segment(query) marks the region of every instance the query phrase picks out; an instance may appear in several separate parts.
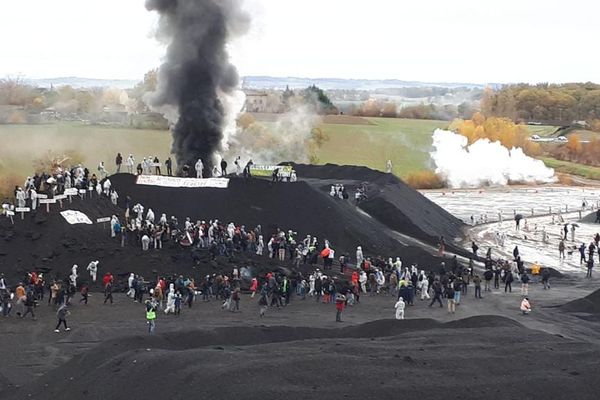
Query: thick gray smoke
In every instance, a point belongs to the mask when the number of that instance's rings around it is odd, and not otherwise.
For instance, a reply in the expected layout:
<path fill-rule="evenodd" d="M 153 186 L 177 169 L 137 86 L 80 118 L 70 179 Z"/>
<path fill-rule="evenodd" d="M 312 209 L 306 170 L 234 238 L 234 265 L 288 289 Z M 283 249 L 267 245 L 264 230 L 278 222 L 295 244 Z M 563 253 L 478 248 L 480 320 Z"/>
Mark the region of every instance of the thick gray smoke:
<path fill-rule="evenodd" d="M 164 62 L 159 69 L 157 90 L 147 98 L 152 108 L 162 113 L 174 124 L 172 128 L 173 141 L 172 150 L 180 167 L 184 165 L 193 166 L 199 157 L 203 160 L 206 171 L 211 171 L 215 153 L 221 151 L 225 110 L 221 98 L 231 95 L 238 85 L 239 78 L 236 68 L 230 63 L 226 45 L 231 39 L 248 31 L 250 18 L 241 8 L 242 0 L 146 0 L 146 9 L 157 11 L 160 17 L 158 27 L 157 38 L 167 44 L 167 53 Z"/>

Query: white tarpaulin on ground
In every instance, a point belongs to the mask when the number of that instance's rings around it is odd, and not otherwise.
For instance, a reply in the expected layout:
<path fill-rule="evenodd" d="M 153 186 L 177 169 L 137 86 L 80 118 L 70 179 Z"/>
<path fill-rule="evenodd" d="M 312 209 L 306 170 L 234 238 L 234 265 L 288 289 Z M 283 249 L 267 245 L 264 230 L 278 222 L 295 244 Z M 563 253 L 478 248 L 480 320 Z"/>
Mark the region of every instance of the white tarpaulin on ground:
<path fill-rule="evenodd" d="M 200 188 L 228 188 L 229 179 L 225 178 L 208 178 L 204 179 L 171 177 L 152 175 L 138 175 L 136 184 L 141 185 L 146 185 L 166 187 Z"/>
<path fill-rule="evenodd" d="M 69 210 L 64 210 L 66 211 L 61 211 L 61 214 L 69 224 L 92 224 L 92 222 L 87 216 L 87 215 L 79 211 Z"/>

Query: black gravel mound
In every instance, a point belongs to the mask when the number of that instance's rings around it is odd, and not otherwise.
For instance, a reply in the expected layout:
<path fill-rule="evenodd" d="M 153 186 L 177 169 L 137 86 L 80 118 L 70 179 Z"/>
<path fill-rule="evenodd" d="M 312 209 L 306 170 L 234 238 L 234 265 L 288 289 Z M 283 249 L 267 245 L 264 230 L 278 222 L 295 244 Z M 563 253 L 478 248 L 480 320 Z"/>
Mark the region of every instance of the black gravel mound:
<path fill-rule="evenodd" d="M 207 332 L 199 331 L 150 337 L 133 337 L 105 343 L 84 353 L 11 394 L 8 398 L 114 399 L 150 398 L 159 393 L 167 393 L 173 398 L 256 399 L 283 397 L 290 399 L 305 399 L 308 393 L 315 398 L 339 397 L 355 399 L 374 398 L 390 398 L 390 394 L 409 389 L 404 397 L 415 399 L 441 399 L 452 393 L 452 398 L 471 399 L 539 398 L 562 399 L 565 392 L 577 399 L 596 399 L 595 385 L 585 384 L 595 378 L 593 366 L 600 352 L 597 347 L 530 330 L 504 319 L 486 316 L 443 325 L 430 320 L 377 321 L 367 325 L 335 330 L 303 328 L 271 327 L 224 328 Z M 468 328 L 480 327 L 474 335 Z"/>
<path fill-rule="evenodd" d="M 578 313 L 600 314 L 600 289 L 599 289 L 585 297 L 580 299 L 574 300 L 561 306 L 560 309 L 567 312 Z"/>
<path fill-rule="evenodd" d="M 593 212 L 588 214 L 579 220 L 578 222 L 583 223 L 595 224 L 596 222 L 596 212 Z"/>
<path fill-rule="evenodd" d="M 112 186 L 119 194 L 119 207 L 113 206 L 106 198 L 74 199 L 72 205 L 65 201 L 64 208 L 82 211 L 94 222 L 97 218 L 117 215 L 123 220 L 126 197 L 130 196 L 132 205 L 138 202 L 154 210 L 157 220 L 162 213 L 177 216 L 181 222 L 188 216 L 195 220 L 219 219 L 224 223 L 245 224 L 249 229 L 261 223 L 266 240 L 277 228 L 297 231 L 300 238 L 308 234 L 318 237 L 321 244 L 328 238 L 338 255 L 346 253 L 354 258 L 356 246 L 361 245 L 366 256 L 401 257 L 405 263 L 417 263 L 426 269 L 437 269 L 441 260 L 433 256 L 431 249 L 400 245 L 391 229 L 433 244 L 438 235 L 444 235 L 450 244 L 450 239 L 460 235 L 462 225 L 459 221 L 393 176 L 362 167 L 320 166 L 296 165 L 301 181 L 291 184 L 258 179 L 231 179 L 228 189 L 206 188 L 202 189 L 168 188 L 137 185 L 135 176 L 128 174 L 111 175 Z M 160 251 L 142 252 L 138 243 L 129 243 L 123 249 L 117 240 L 110 238 L 108 225 L 69 225 L 59 214 L 56 205 L 48 215 L 43 209 L 21 221 L 18 217 L 13 226 L 8 219 L 0 218 L 0 267 L 13 286 L 31 270 L 47 273 L 46 279 L 67 277 L 73 264 L 79 264 L 81 281 L 85 279 L 85 269 L 91 260 L 100 260 L 99 275 L 109 271 L 124 278 L 132 271 L 152 280 L 156 275 L 185 274 L 199 278 L 207 273 L 230 272 L 233 265 L 253 265 L 259 272 L 290 265 L 247 254 L 211 261 L 207 252 L 197 252 L 193 259 L 190 250 L 171 243 Z M 360 206 L 366 214 L 357 209 L 352 201 L 343 201 L 330 197 L 327 189 L 332 182 L 339 182 L 357 185 L 367 180 L 372 197 Z"/>

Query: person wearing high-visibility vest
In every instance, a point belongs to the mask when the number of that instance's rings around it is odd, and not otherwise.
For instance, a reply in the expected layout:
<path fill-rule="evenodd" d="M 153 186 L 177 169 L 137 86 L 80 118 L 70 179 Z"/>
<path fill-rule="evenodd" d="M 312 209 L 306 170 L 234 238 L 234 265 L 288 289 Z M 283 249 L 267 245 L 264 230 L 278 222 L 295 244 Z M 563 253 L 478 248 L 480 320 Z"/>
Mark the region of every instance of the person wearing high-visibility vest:
<path fill-rule="evenodd" d="M 150 300 L 146 300 L 145 304 L 146 306 L 146 317 L 148 325 L 149 332 L 150 334 L 154 333 L 156 316 L 157 304 L 156 302 Z"/>

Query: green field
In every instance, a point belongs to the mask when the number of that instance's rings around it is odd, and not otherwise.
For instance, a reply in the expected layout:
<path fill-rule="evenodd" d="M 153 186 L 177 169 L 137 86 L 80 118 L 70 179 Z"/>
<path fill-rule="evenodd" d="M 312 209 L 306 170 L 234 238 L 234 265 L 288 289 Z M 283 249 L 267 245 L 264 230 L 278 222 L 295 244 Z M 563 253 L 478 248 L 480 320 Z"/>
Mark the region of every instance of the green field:
<path fill-rule="evenodd" d="M 145 130 L 88 125 L 72 122 L 61 123 L 34 125 L 0 125 L 0 174 L 26 176 L 32 173 L 34 160 L 45 156 L 50 151 L 56 154 L 63 154 L 69 151 L 76 151 L 90 168 L 95 168 L 100 161 L 104 161 L 109 171 L 114 172 L 114 159 L 118 151 L 125 157 L 132 152 L 139 162 L 144 156 L 158 156 L 162 161 L 169 154 L 171 139 L 169 131 Z M 429 152 L 431 145 L 431 134 L 434 129 L 447 127 L 448 122 L 438 121 L 374 118 L 367 118 L 371 125 L 327 123 L 320 126 L 330 138 L 317 153 L 319 163 L 331 163 L 367 166 L 379 170 L 384 170 L 386 160 L 391 158 L 394 168 L 394 173 L 401 176 L 414 171 L 429 167 Z"/>
<path fill-rule="evenodd" d="M 100 161 L 104 161 L 109 172 L 114 172 L 114 160 L 117 152 L 121 152 L 125 160 L 129 153 L 133 153 L 138 161 L 145 156 L 158 156 L 162 161 L 169 154 L 171 139 L 169 131 L 143 130 L 96 126 L 65 122 L 63 123 L 32 125 L 0 125 L 0 174 L 14 174 L 22 177 L 32 173 L 34 160 L 42 157 L 46 157 L 49 151 L 55 154 L 65 154 L 65 152 L 74 151 L 80 154 L 86 165 L 91 169 L 96 167 Z"/>
<path fill-rule="evenodd" d="M 446 128 L 449 122 L 441 121 L 378 118 L 367 118 L 373 125 L 322 124 L 321 128 L 329 135 L 330 140 L 321 147 L 317 154 L 320 163 L 329 163 L 367 166 L 379 170 L 385 170 L 385 165 L 387 158 L 392 160 L 394 175 L 405 176 L 409 173 L 431 167 L 429 157 L 432 141 L 432 133 L 435 128 Z"/>
<path fill-rule="evenodd" d="M 600 168 L 596 167 L 579 164 L 566 161 L 563 161 L 552 158 L 539 158 L 549 167 L 554 168 L 556 172 L 573 175 L 581 176 L 588 179 L 600 180 Z"/>

